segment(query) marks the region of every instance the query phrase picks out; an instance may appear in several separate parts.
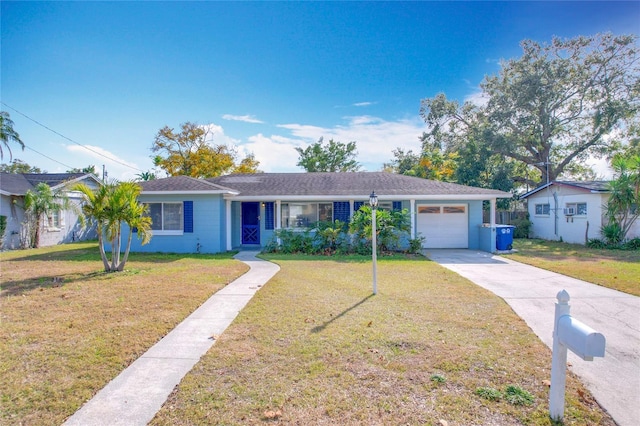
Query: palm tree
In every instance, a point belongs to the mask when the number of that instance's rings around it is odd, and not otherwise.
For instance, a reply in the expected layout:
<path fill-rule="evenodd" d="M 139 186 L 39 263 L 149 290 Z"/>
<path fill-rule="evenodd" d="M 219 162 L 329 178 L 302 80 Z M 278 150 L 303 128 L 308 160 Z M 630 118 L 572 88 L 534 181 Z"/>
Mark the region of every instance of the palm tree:
<path fill-rule="evenodd" d="M 42 225 L 42 219 L 66 208 L 70 205 L 67 198 L 60 194 L 54 193 L 47 183 L 40 182 L 33 190 L 28 190 L 25 195 L 24 200 L 25 218 L 24 225 L 27 229 L 27 245 L 30 247 L 39 247 L 40 241 L 40 232 Z"/>
<path fill-rule="evenodd" d="M 9 152 L 10 156 L 10 159 L 12 159 L 11 150 L 8 142 L 15 142 L 19 144 L 24 151 L 24 144 L 21 140 L 18 133 L 13 129 L 14 123 L 10 118 L 9 113 L 4 111 L 0 111 L 0 139 L 3 143 L 0 146 L 0 159 L 4 158 L 3 157 L 3 151 L 2 146 L 3 144 Z"/>
<path fill-rule="evenodd" d="M 609 199 L 606 205 L 606 214 L 609 220 L 609 224 L 604 227 L 605 235 L 608 226 L 609 232 L 614 234 L 612 240 L 623 241 L 634 223 L 640 216 L 640 155 L 631 155 L 629 156 L 615 155 L 611 163 L 613 169 L 616 177 L 609 184 L 611 192 Z"/>
<path fill-rule="evenodd" d="M 106 272 L 122 271 L 128 259 L 132 239 L 133 229 L 137 228 L 138 238 L 142 240 L 142 244 L 148 243 L 152 235 L 151 230 L 151 218 L 146 215 L 146 206 L 138 203 L 137 198 L 141 191 L 141 187 L 134 182 L 122 182 L 117 184 L 113 183 L 103 185 L 95 191 L 83 184 L 76 185 L 73 189 L 83 194 L 84 202 L 82 209 L 84 214 L 96 221 L 100 252 L 104 267 Z M 128 224 L 130 230 L 124 256 L 120 260 L 121 244 L 121 231 L 122 223 Z M 111 262 L 107 257 L 104 245 L 106 239 L 111 245 Z"/>
<path fill-rule="evenodd" d="M 85 225 L 84 221 L 86 217 L 95 221 L 100 253 L 104 268 L 107 273 L 111 269 L 104 248 L 104 241 L 105 227 L 107 219 L 107 214 L 106 203 L 111 189 L 111 185 L 100 185 L 95 191 L 85 184 L 80 183 L 74 186 L 72 190 L 80 192 L 83 196 L 82 213 L 81 220 L 83 225 Z"/>

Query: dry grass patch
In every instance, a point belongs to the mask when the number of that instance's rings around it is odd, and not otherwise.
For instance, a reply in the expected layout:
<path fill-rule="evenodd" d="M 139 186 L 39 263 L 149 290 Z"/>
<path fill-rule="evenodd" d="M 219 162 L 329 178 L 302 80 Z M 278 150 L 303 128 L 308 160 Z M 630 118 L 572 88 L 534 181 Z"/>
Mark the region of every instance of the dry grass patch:
<path fill-rule="evenodd" d="M 219 289 L 247 270 L 246 265 L 232 259 L 230 255 L 212 256 L 203 255 L 191 256 L 152 254 L 132 254 L 124 272 L 108 274 L 101 272 L 101 263 L 96 243 L 83 243 L 33 250 L 0 253 L 0 260 L 2 269 L 0 347 L 0 372 L 2 376 L 0 408 L 0 424 L 50 425 L 61 423 L 108 382 Z"/>
<path fill-rule="evenodd" d="M 428 260 L 383 259 L 379 263 L 379 295 L 371 296 L 371 262 L 292 257 L 269 255 L 282 269 L 252 300 L 207 354 L 182 381 L 153 421 L 152 425 L 187 425 L 210 424 L 240 425 L 260 423 L 334 425 L 440 424 L 443 419 L 450 425 L 552 424 L 548 418 L 548 388 L 544 382 L 550 378 L 551 353 L 500 298 Z M 566 424 L 592 424 L 613 425 L 612 421 L 597 405 L 574 376 L 568 378 L 568 406 Z M 533 405 L 512 405 L 505 400 L 491 401 L 476 395 L 477 388 L 490 387 L 503 391 L 510 385 L 519 386 L 534 396 Z"/>
<path fill-rule="evenodd" d="M 513 246 L 519 252 L 506 255 L 514 260 L 596 284 L 640 297 L 640 250 L 631 251 L 608 249 L 592 249 L 582 245 L 533 239 L 515 239 Z"/>

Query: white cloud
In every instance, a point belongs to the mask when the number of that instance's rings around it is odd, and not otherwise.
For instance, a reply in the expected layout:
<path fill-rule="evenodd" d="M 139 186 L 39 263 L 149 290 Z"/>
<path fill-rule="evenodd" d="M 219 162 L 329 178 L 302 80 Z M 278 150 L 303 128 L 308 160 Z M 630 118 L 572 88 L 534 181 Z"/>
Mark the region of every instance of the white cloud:
<path fill-rule="evenodd" d="M 108 178 L 122 180 L 133 180 L 140 171 L 141 168 L 135 163 L 122 158 L 111 152 L 101 147 L 89 145 L 82 146 L 76 145 L 66 145 L 66 149 L 71 156 L 64 161 L 77 166 L 74 167 L 82 168 L 90 165 L 94 165 L 96 171 L 100 177 L 102 177 L 103 167 L 107 174 Z"/>
<path fill-rule="evenodd" d="M 363 107 L 370 106 L 375 104 L 375 102 L 360 102 L 352 104 L 352 106 L 359 107 Z"/>
<path fill-rule="evenodd" d="M 225 120 L 235 121 L 239 121 L 249 123 L 260 124 L 265 123 L 251 115 L 241 115 L 243 116 L 229 114 L 225 114 L 221 117 Z"/>
<path fill-rule="evenodd" d="M 347 123 L 330 127 L 323 127 L 301 124 L 282 124 L 277 127 L 290 131 L 295 139 L 279 138 L 275 136 L 267 137 L 261 135 L 252 141 L 257 145 L 259 143 L 270 148 L 265 149 L 264 158 L 259 154 L 257 149 L 253 149 L 261 163 L 261 168 L 265 171 L 286 171 L 301 170 L 295 166 L 299 154 L 293 149 L 297 146 L 304 148 L 315 142 L 322 136 L 326 142 L 330 139 L 344 143 L 356 140 L 358 153 L 357 160 L 366 170 L 373 171 L 380 170 L 384 162 L 389 162 L 393 157 L 392 151 L 398 147 L 420 153 L 421 146 L 420 137 L 427 126 L 419 119 L 404 119 L 393 121 L 388 121 L 377 117 L 365 116 L 344 117 Z"/>
<path fill-rule="evenodd" d="M 218 145 L 225 145 L 232 146 L 239 145 L 242 141 L 226 135 L 223 127 L 213 123 L 208 124 L 200 126 L 206 131 L 205 141 L 211 144 Z"/>

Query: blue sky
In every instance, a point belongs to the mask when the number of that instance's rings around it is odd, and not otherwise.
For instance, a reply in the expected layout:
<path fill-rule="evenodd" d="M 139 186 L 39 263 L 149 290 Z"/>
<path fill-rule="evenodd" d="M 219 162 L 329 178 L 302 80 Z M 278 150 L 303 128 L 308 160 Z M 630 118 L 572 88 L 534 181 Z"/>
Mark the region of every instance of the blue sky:
<path fill-rule="evenodd" d="M 419 116 L 420 100 L 444 92 L 448 98 L 463 101 L 477 96 L 482 78 L 499 72 L 499 60 L 521 56 L 519 42 L 525 38 L 547 43 L 555 36 L 566 38 L 608 31 L 618 34 L 640 34 L 640 2 L 176 2 L 13 2 L 1 1 L 1 109 L 9 112 L 27 149 L 13 148 L 13 157 L 53 173 L 94 164 L 99 171 L 104 164 L 111 178 L 128 179 L 152 168 L 150 147 L 158 130 L 166 125 L 176 128 L 186 120 L 208 126 L 215 143 L 235 144 L 240 157 L 253 151 L 264 172 L 298 171 L 296 147 L 305 147 L 322 137 L 343 142 L 357 141 L 359 161 L 366 170 L 379 170 L 397 148 L 420 150 L 419 138 L 426 126 Z"/>

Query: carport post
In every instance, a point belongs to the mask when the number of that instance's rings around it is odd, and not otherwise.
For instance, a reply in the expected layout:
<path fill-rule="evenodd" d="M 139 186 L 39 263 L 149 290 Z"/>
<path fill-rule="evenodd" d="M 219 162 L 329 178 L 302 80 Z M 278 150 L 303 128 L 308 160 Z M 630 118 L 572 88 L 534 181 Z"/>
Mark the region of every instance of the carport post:
<path fill-rule="evenodd" d="M 570 299 L 569 295 L 564 289 L 557 294 L 557 302 L 555 306 L 555 311 L 552 352 L 551 381 L 549 404 L 550 417 L 554 420 L 562 420 L 564 415 L 565 399 L 566 374 L 567 354 L 567 347 L 561 343 L 558 334 L 558 322 L 561 317 L 566 315 L 570 315 L 570 307 L 568 303 Z"/>

